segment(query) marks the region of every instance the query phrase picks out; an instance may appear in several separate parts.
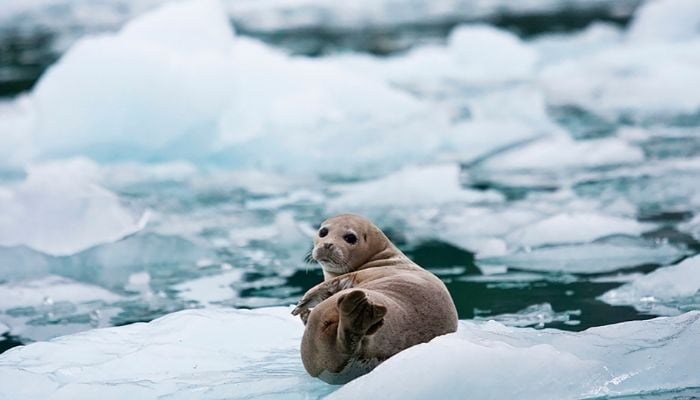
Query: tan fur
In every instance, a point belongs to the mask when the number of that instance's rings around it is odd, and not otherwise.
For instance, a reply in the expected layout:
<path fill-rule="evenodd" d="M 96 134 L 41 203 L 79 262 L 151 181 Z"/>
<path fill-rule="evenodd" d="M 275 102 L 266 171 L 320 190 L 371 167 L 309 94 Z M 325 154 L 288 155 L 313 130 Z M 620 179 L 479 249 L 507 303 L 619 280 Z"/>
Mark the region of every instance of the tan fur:
<path fill-rule="evenodd" d="M 326 228 L 326 237 L 315 236 L 312 255 L 323 267 L 325 281 L 306 292 L 292 313 L 300 316 L 306 325 L 301 345 L 302 361 L 309 374 L 330 383 L 344 383 L 369 371 L 391 356 L 411 346 L 429 341 L 437 336 L 453 332 L 457 330 L 457 312 L 449 293 L 442 281 L 410 260 L 370 221 L 360 216 L 346 214 L 331 218 L 323 222 L 319 231 Z M 349 234 L 354 234 L 358 241 L 352 245 L 343 238 Z"/>

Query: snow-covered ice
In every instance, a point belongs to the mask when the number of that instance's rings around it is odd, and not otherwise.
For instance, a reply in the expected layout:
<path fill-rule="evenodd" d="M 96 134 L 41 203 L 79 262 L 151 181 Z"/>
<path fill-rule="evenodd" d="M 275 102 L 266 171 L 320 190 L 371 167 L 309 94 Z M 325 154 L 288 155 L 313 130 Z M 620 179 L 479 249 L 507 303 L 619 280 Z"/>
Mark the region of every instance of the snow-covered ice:
<path fill-rule="evenodd" d="M 342 387 L 329 385 L 307 375 L 302 366 L 298 349 L 303 328 L 302 322 L 289 314 L 289 307 L 252 310 L 191 310 L 175 313 L 150 322 L 90 331 L 13 349 L 0 356 L 0 374 L 3 398 L 75 399 L 100 397 L 106 399 L 130 397 L 197 398 L 320 398 L 335 391 L 331 398 L 363 398 L 380 393 L 386 398 L 463 398 L 468 395 L 483 398 L 560 399 L 630 394 L 698 386 L 700 382 L 696 367 L 695 340 L 700 331 L 700 313 L 692 312 L 676 317 L 624 323 L 574 333 L 548 329 L 510 328 L 496 322 L 461 321 L 458 332 L 409 349 L 390 359 L 371 373 Z M 503 365 L 519 365 L 516 370 Z"/>

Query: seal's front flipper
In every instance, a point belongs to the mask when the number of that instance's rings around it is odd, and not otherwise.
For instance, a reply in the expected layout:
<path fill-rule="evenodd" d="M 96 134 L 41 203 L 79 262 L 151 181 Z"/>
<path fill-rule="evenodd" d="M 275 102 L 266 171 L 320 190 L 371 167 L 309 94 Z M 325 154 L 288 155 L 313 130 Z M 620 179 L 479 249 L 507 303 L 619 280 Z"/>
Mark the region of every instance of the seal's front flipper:
<path fill-rule="evenodd" d="M 292 315 L 299 315 L 304 323 L 305 325 L 310 313 L 310 309 L 314 307 L 335 294 L 341 291 L 352 287 L 354 282 L 354 278 L 353 274 L 347 274 L 319 284 L 310 289 L 300 300 L 294 310 L 292 310 Z"/>
<path fill-rule="evenodd" d="M 386 314 L 387 310 L 385 306 L 372 302 L 364 291 L 360 289 L 356 289 L 340 296 L 337 301 L 340 322 L 338 330 L 338 342 L 344 352 L 350 354 L 354 353 L 357 349 L 361 340 L 364 336 L 373 334 L 380 328 L 383 323 L 383 319 Z"/>

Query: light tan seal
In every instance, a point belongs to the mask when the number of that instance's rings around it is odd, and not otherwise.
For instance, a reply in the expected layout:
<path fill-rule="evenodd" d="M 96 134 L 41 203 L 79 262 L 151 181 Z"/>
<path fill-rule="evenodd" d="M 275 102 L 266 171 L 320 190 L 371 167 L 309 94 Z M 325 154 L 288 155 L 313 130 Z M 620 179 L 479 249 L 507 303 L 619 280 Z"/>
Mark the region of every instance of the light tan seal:
<path fill-rule="evenodd" d="M 411 261 L 371 221 L 359 216 L 346 214 L 331 218 L 323 222 L 314 241 L 312 257 L 323 266 L 324 281 L 307 292 L 291 313 L 300 316 L 306 325 L 301 344 L 302 361 L 308 373 L 329 383 L 338 384 L 347 382 L 370 371 L 380 363 L 397 353 L 411 346 L 429 341 L 437 336 L 453 332 L 457 330 L 457 312 L 448 290 L 440 279 Z"/>

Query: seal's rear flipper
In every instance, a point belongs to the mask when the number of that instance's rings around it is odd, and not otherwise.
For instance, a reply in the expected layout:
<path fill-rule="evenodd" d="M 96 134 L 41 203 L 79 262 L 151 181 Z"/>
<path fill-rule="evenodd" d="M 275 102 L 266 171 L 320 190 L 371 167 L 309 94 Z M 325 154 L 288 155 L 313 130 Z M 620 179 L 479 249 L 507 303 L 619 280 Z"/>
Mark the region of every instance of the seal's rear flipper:
<path fill-rule="evenodd" d="M 383 323 L 383 318 L 388 310 L 385 306 L 371 302 L 364 290 L 356 289 L 340 296 L 337 301 L 339 315 L 338 342 L 344 352 L 348 354 L 352 354 L 356 351 L 361 339 L 365 336 L 373 334 L 380 328 Z"/>

